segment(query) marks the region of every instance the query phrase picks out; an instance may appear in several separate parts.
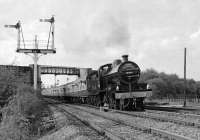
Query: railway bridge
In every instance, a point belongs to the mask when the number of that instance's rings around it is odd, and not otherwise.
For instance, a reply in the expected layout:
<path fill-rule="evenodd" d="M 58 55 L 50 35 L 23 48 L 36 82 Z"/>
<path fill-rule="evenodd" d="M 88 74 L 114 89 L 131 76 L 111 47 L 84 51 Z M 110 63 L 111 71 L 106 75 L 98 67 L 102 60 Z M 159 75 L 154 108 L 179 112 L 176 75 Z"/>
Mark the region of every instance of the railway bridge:
<path fill-rule="evenodd" d="M 39 68 L 39 73 L 42 74 L 47 74 L 62 75 L 75 75 L 79 76 L 80 74 L 80 69 L 75 67 L 68 67 L 54 66 L 40 65 Z"/>
<path fill-rule="evenodd" d="M 33 71 L 34 65 L 32 64 L 28 66 L 22 66 L 4 65 L 0 65 L 0 75 L 6 75 L 4 74 L 13 75 L 15 80 L 18 82 L 24 83 L 32 86 L 33 85 L 33 81 L 34 73 Z M 38 65 L 38 71 L 37 80 L 39 90 L 41 87 L 41 75 L 44 74 L 65 75 L 75 75 L 80 76 L 81 70 L 81 68 L 74 67 L 60 66 L 41 65 Z M 0 78 L 0 83 L 3 82 Z"/>

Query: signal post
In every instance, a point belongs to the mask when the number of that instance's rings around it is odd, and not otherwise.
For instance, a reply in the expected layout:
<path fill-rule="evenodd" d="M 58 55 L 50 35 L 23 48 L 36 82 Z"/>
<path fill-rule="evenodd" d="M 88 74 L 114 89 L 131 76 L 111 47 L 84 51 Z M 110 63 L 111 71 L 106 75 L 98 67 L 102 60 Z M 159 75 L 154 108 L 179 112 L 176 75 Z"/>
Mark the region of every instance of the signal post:
<path fill-rule="evenodd" d="M 41 44 L 44 45 L 43 48 L 38 48 L 41 46 L 40 42 L 37 38 L 37 34 L 35 37 L 34 42 L 34 48 L 26 48 L 26 46 L 23 34 L 22 27 L 20 21 L 16 22 L 18 23 L 14 25 L 5 25 L 5 27 L 12 28 L 14 28 L 18 30 L 17 44 L 17 48 L 16 52 L 21 53 L 28 54 L 32 54 L 31 57 L 33 58 L 34 64 L 34 75 L 33 73 L 34 81 L 34 90 L 36 91 L 38 86 L 37 85 L 37 78 L 38 72 L 37 63 L 41 55 L 45 55 L 49 53 L 56 53 L 56 50 L 54 46 L 54 28 L 55 28 L 54 24 L 55 20 L 53 15 L 50 19 L 40 19 L 40 22 L 49 22 L 50 24 L 50 29 L 47 42 L 44 44 L 45 43 Z M 21 46 L 21 37 L 22 39 L 23 45 L 23 49 Z M 40 56 L 38 55 L 41 54 Z M 50 41 L 51 39 L 51 43 Z"/>

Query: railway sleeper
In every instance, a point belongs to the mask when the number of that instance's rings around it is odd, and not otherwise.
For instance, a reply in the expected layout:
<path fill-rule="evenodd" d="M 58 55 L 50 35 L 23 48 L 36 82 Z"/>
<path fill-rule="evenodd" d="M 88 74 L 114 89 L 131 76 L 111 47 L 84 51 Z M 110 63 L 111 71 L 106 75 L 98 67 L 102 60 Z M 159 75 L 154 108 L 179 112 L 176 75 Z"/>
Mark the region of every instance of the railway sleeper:
<path fill-rule="evenodd" d="M 103 128 L 102 128 L 94 123 L 88 122 L 87 120 L 83 119 L 82 119 L 68 111 L 67 111 L 61 107 L 61 108 L 57 106 L 58 109 L 62 110 L 63 113 L 67 113 L 68 114 L 74 118 L 78 120 L 88 127 L 95 131 L 99 134 L 106 137 L 110 138 L 112 140 L 125 140 L 125 139 L 121 137 L 116 135 L 109 131 Z"/>

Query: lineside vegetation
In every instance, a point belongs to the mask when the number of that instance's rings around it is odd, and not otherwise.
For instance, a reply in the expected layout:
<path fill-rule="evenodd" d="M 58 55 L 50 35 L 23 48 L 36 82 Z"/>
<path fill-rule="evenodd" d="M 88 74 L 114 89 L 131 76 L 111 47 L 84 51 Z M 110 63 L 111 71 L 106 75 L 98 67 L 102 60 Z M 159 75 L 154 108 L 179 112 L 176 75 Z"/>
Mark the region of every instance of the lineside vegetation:
<path fill-rule="evenodd" d="M 43 102 L 34 92 L 33 88 L 26 84 L 25 84 L 18 79 L 16 81 L 14 74 L 6 73 L 0 73 L 0 97 L 2 97 L 6 101 L 1 110 L 2 116 L 0 126 L 0 139 L 3 140 L 26 140 L 37 139 L 38 136 L 39 138 L 40 133 L 41 132 L 37 131 L 42 129 L 41 123 L 43 115 L 43 112 L 50 112 L 50 111 L 46 103 Z"/>
<path fill-rule="evenodd" d="M 141 73 L 141 76 L 140 81 L 149 83 L 152 89 L 153 95 L 151 98 L 153 99 L 172 98 L 179 98 L 184 97 L 183 91 L 184 89 L 184 80 L 183 78 L 179 78 L 176 74 L 167 74 L 163 72 L 157 72 L 156 70 L 152 69 L 147 69 L 147 70 Z M 187 98 L 200 98 L 200 82 L 192 79 L 187 79 L 187 86 L 186 88 Z"/>

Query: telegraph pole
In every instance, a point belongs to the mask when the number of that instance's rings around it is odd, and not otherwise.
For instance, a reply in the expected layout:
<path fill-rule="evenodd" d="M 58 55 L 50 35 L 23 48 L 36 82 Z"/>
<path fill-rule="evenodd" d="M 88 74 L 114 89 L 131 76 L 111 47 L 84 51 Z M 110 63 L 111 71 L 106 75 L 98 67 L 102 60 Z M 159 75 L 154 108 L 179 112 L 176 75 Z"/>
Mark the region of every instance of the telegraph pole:
<path fill-rule="evenodd" d="M 182 106 L 186 107 L 186 85 L 187 87 L 186 83 L 187 85 L 186 78 L 186 48 L 184 48 L 184 105 Z"/>
<path fill-rule="evenodd" d="M 32 56 L 34 63 L 34 90 L 36 91 L 38 86 L 37 85 L 38 70 L 37 63 L 39 59 L 39 55 L 37 54 L 41 54 L 46 55 L 48 53 L 56 53 L 56 51 L 54 45 L 54 28 L 55 28 L 54 24 L 55 20 L 53 15 L 50 19 L 40 19 L 40 22 L 49 22 L 50 24 L 50 29 L 48 37 L 47 44 L 45 44 L 45 49 L 40 49 L 39 46 L 39 41 L 36 34 L 34 41 L 34 48 L 30 49 L 31 48 L 26 48 L 25 42 L 24 38 L 20 21 L 16 22 L 18 23 L 14 25 L 5 25 L 5 27 L 12 28 L 14 28 L 18 30 L 17 44 L 17 48 L 16 52 L 21 53 L 28 54 L 32 54 Z M 24 48 L 21 48 L 21 37 L 23 42 Z M 51 39 L 51 44 L 50 41 L 50 37 Z"/>

